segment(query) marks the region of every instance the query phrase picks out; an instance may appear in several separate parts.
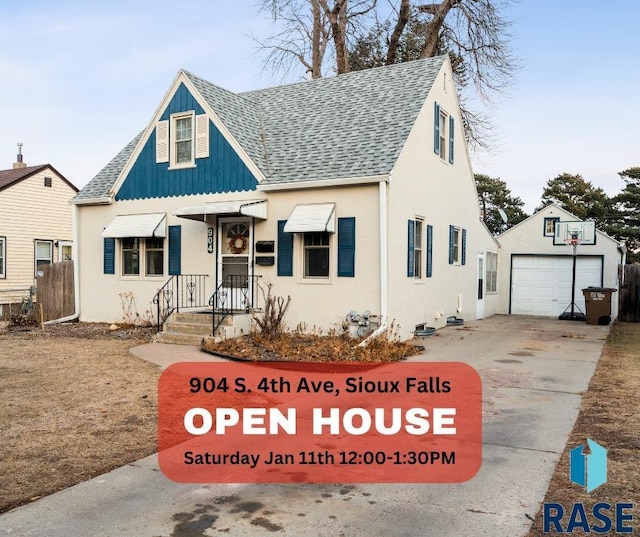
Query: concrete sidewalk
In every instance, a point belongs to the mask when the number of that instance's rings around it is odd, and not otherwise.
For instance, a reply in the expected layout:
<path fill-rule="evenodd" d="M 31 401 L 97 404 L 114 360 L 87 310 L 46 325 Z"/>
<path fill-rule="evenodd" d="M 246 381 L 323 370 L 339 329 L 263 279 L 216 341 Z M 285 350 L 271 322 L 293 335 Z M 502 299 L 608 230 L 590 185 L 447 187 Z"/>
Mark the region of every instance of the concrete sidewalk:
<path fill-rule="evenodd" d="M 609 328 L 540 318 L 497 316 L 461 327 L 447 327 L 424 341 L 425 352 L 411 360 L 464 361 L 476 368 L 483 379 L 484 421 L 483 464 L 479 474 L 464 484 L 410 485 L 182 485 L 171 482 L 159 471 L 155 455 L 14 510 L 0 516 L 0 535 L 44 537 L 202 537 L 222 534 L 236 536 L 268 534 L 318 536 L 516 536 L 526 533 L 546 491 L 547 486 L 578 412 L 582 393 L 587 387 L 601 353 Z M 204 359 L 197 349 L 155 344 L 134 348 L 135 354 L 166 366 L 170 361 Z"/>

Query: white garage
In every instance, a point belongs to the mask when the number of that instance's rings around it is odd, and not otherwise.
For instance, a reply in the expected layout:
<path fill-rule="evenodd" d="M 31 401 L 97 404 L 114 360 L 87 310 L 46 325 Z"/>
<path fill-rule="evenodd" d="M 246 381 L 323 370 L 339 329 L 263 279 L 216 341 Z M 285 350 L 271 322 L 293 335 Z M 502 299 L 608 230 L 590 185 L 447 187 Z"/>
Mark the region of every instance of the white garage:
<path fill-rule="evenodd" d="M 626 249 L 617 241 L 593 227 L 580 222 L 575 216 L 554 204 L 550 204 L 506 231 L 497 238 L 500 245 L 498 264 L 498 312 L 506 314 L 530 315 L 558 317 L 571 305 L 572 249 L 565 244 L 566 232 L 570 230 L 582 230 L 584 239 L 577 248 L 576 267 L 576 287 L 575 302 L 582 313 L 586 313 L 582 289 L 591 286 L 619 289 L 618 266 L 624 262 Z M 618 303 L 618 292 L 612 295 L 612 318 L 617 317 Z"/>
<path fill-rule="evenodd" d="M 511 267 L 511 291 L 510 314 L 516 314 L 550 316 L 556 317 L 564 312 L 571 303 L 572 277 L 572 256 L 568 255 L 513 255 Z M 600 287 L 603 283 L 603 256 L 576 256 L 576 282 L 575 303 L 581 312 L 585 313 L 585 307 L 582 289 L 591 286 Z"/>

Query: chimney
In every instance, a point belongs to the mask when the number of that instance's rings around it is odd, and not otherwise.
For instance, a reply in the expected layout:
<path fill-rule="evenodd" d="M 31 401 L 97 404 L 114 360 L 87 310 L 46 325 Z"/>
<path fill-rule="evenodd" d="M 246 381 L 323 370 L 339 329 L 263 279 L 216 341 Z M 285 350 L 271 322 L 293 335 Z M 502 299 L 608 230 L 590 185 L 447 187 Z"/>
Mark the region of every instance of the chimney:
<path fill-rule="evenodd" d="M 22 149 L 23 143 L 19 143 L 17 144 L 18 148 L 17 160 L 13 165 L 13 169 L 17 169 L 24 168 L 27 166 L 23 161 Z"/>

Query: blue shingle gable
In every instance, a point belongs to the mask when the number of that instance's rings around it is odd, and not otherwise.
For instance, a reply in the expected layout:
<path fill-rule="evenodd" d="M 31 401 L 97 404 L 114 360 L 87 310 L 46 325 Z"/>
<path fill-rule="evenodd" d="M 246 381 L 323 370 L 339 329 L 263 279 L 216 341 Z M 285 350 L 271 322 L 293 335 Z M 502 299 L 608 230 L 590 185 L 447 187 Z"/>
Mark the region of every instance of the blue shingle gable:
<path fill-rule="evenodd" d="M 257 180 L 214 124 L 209 120 L 209 157 L 195 159 L 195 167 L 169 170 L 169 163 L 156 163 L 156 127 L 151 133 L 115 196 L 116 200 L 142 199 L 202 194 L 256 190 Z M 168 120 L 172 114 L 194 110 L 197 115 L 206 112 L 185 86 L 181 83 L 161 116 L 161 120 Z"/>

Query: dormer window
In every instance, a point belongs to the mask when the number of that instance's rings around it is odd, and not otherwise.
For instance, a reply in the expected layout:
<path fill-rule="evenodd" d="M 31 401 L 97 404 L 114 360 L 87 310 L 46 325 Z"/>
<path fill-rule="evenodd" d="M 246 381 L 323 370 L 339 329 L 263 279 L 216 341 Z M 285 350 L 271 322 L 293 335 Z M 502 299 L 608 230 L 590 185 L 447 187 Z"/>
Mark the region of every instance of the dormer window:
<path fill-rule="evenodd" d="M 176 166 L 193 164 L 193 114 L 186 116 L 177 116 L 173 118 L 174 130 L 175 134 L 173 143 L 175 160 L 172 165 Z"/>
<path fill-rule="evenodd" d="M 193 111 L 189 111 L 170 115 L 170 120 L 162 120 L 157 123 L 156 130 L 156 163 L 169 163 L 169 169 L 178 169 L 196 166 L 196 159 L 209 157 L 209 120 L 207 114 L 197 114 Z"/>
<path fill-rule="evenodd" d="M 454 117 L 450 115 L 436 102 L 434 105 L 434 151 L 440 158 L 443 162 L 454 163 Z"/>

